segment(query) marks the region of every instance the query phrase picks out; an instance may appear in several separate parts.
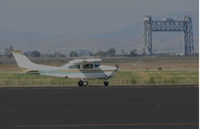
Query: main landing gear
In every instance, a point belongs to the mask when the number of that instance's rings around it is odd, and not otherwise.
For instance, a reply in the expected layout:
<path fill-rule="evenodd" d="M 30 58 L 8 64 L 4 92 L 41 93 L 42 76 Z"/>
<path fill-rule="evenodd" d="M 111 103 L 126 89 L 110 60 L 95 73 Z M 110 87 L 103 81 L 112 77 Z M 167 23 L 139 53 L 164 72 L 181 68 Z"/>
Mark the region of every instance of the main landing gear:
<path fill-rule="evenodd" d="M 84 86 L 84 87 L 88 86 L 88 82 L 83 80 L 79 80 L 81 81 L 78 81 L 78 86 L 80 87 Z M 104 86 L 107 87 L 108 87 L 109 83 L 108 81 L 104 81 Z"/>
<path fill-rule="evenodd" d="M 78 86 L 82 87 L 83 86 L 87 86 L 89 84 L 87 83 L 89 82 L 80 80 L 78 83 Z"/>

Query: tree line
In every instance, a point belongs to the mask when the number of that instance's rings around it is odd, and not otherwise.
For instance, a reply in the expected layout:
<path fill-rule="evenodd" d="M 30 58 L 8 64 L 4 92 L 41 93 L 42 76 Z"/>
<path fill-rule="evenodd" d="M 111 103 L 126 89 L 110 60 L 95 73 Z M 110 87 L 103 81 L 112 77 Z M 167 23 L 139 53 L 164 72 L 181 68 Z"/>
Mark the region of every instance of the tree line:
<path fill-rule="evenodd" d="M 29 57 L 68 57 L 66 56 L 71 57 L 77 57 L 86 56 L 107 57 L 112 57 L 119 56 L 116 53 L 116 49 L 112 48 L 109 49 L 104 51 L 102 50 L 94 52 L 82 53 L 76 51 L 72 51 L 67 55 L 60 53 L 57 52 L 53 54 L 49 54 L 41 53 L 41 52 L 37 50 L 29 51 L 24 52 L 25 55 Z M 11 50 L 12 52 L 14 49 L 13 45 L 12 47 L 11 45 L 10 47 L 5 49 L 3 54 L 0 53 L 1 58 L 2 57 L 6 57 L 11 58 L 12 56 Z M 130 51 L 130 53 L 129 54 L 125 54 L 121 56 L 138 56 L 137 51 L 137 49 Z"/>

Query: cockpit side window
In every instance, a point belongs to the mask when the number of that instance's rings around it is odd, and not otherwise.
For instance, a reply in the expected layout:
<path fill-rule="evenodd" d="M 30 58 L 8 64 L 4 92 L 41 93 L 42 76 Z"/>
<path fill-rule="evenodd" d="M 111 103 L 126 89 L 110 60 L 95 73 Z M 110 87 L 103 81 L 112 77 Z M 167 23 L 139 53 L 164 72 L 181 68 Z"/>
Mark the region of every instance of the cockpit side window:
<path fill-rule="evenodd" d="M 93 64 L 85 64 L 83 67 L 83 69 L 92 69 L 93 68 Z"/>
<path fill-rule="evenodd" d="M 70 68 L 68 69 L 80 69 L 80 65 L 72 65 L 68 67 Z"/>

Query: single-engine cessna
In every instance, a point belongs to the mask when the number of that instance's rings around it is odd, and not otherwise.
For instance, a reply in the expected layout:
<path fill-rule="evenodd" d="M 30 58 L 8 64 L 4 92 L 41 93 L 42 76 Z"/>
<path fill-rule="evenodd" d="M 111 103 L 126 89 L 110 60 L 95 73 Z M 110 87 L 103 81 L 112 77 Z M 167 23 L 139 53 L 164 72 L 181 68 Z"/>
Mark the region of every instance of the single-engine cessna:
<path fill-rule="evenodd" d="M 119 68 L 117 64 L 115 68 L 114 66 L 101 65 L 98 63 L 102 60 L 100 59 L 75 59 L 64 65 L 59 67 L 55 66 L 49 66 L 38 64 L 36 64 L 32 62 L 19 50 L 13 50 L 12 53 L 16 61 L 18 66 L 22 69 L 24 73 L 29 73 L 38 74 L 42 75 L 59 77 L 68 78 L 76 78 L 80 79 L 78 82 L 78 86 L 87 86 L 88 84 L 89 83 L 85 80 L 88 79 L 103 79 L 105 80 L 104 83 L 105 86 L 108 86 L 109 82 L 106 80 L 112 77 L 115 71 L 118 71 Z"/>

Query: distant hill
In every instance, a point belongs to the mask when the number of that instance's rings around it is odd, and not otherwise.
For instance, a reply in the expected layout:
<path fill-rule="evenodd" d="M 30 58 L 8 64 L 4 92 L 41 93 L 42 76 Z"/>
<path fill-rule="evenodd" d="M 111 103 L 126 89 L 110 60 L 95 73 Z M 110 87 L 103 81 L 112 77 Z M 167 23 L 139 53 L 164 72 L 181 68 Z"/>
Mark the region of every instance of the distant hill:
<path fill-rule="evenodd" d="M 74 38 L 119 38 L 117 39 L 124 38 L 133 38 L 137 37 L 142 36 L 143 27 L 143 23 L 142 18 L 141 16 L 141 20 L 136 23 L 126 27 L 114 32 L 102 34 L 96 35 L 98 34 L 71 34 L 53 35 L 43 35 L 37 32 L 26 32 L 14 30 L 6 28 L 0 28 L 0 40 L 15 40 L 13 41 L 20 40 L 48 40 L 55 39 Z M 187 14 L 192 15 L 193 25 L 194 34 L 195 36 L 198 35 L 198 13 L 190 13 L 180 12 L 178 13 L 171 13 L 167 15 L 163 15 L 158 17 L 156 17 L 152 15 L 152 19 L 155 20 L 160 20 L 164 18 L 172 18 L 174 19 L 183 20 L 185 14 Z M 168 34 L 164 36 L 177 36 L 178 33 L 174 34 L 175 33 L 166 33 Z M 159 37 L 163 33 L 156 35 L 157 36 Z"/>
<path fill-rule="evenodd" d="M 45 36 L 40 34 L 41 33 L 33 32 L 26 32 L 14 30 L 6 28 L 0 28 L 0 40 L 6 40 L 15 41 L 30 40 L 39 40 L 46 39 L 46 37 Z"/>
<path fill-rule="evenodd" d="M 135 24 L 129 26 L 121 29 L 117 31 L 110 33 L 105 34 L 101 37 L 110 38 L 127 38 L 140 37 L 138 36 L 142 37 L 143 27 L 143 22 L 141 17 L 141 20 Z M 198 13 L 191 13 L 180 12 L 176 13 L 172 13 L 167 15 L 163 15 L 158 17 L 156 17 L 152 15 L 152 20 L 162 20 L 164 18 L 172 18 L 176 20 L 183 20 L 183 19 L 186 13 L 192 16 L 193 27 L 194 35 L 197 36 L 198 34 Z M 170 37 L 174 37 L 182 35 L 183 34 L 177 33 L 164 33 L 166 34 L 160 33 L 153 33 L 153 36 L 160 37 L 160 36 L 167 38 Z M 164 36 L 161 35 L 166 35 Z"/>
<path fill-rule="evenodd" d="M 43 35 L 39 33 L 35 32 L 28 32 L 18 31 L 6 28 L 0 28 L 0 52 L 10 45 L 14 45 L 14 48 L 28 50 L 39 50 L 43 52 L 59 52 L 68 53 L 72 50 L 78 50 L 82 49 L 91 50 L 105 50 L 111 48 L 115 48 L 120 51 L 121 49 L 128 50 L 134 49 L 138 49 L 142 48 L 142 36 L 143 26 L 142 15 L 141 20 L 136 23 L 111 33 L 97 34 L 73 34 L 51 35 Z M 172 32 L 172 33 L 168 32 L 160 33 L 153 33 L 153 50 L 157 52 L 179 51 L 179 52 L 183 51 L 183 33 L 179 32 L 179 33 Z M 152 16 L 152 20 L 159 20 L 165 18 L 171 18 L 181 20 L 183 20 L 185 14 L 189 14 L 192 15 L 193 24 L 194 38 L 195 46 L 195 50 L 198 51 L 198 13 L 191 13 L 180 12 L 176 13 L 173 13 L 156 17 Z"/>

